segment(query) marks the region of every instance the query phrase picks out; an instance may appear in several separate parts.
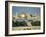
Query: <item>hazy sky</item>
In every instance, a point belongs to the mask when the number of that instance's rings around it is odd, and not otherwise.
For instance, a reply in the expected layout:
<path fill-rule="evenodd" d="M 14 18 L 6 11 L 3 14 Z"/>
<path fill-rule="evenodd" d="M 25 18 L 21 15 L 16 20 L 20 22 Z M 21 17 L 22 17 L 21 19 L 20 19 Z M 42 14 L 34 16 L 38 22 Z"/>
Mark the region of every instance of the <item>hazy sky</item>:
<path fill-rule="evenodd" d="M 12 8 L 12 12 L 13 16 L 15 16 L 17 11 L 17 13 L 22 12 L 26 12 L 27 13 L 28 11 L 29 14 L 38 15 L 39 17 L 40 13 L 40 7 L 25 7 L 13 6 Z"/>

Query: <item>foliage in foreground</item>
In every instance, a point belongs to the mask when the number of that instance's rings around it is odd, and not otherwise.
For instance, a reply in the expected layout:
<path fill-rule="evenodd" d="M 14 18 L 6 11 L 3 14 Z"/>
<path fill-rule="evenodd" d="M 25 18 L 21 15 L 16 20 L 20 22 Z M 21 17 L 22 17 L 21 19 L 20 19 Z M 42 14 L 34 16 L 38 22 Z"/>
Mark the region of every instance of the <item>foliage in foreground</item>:
<path fill-rule="evenodd" d="M 15 21 L 17 22 L 12 21 L 12 25 L 13 27 L 22 26 L 28 26 L 26 22 L 24 21 L 19 22 L 21 21 Z M 32 26 L 40 26 L 40 21 L 38 21 L 32 22 L 34 21 L 31 22 Z"/>

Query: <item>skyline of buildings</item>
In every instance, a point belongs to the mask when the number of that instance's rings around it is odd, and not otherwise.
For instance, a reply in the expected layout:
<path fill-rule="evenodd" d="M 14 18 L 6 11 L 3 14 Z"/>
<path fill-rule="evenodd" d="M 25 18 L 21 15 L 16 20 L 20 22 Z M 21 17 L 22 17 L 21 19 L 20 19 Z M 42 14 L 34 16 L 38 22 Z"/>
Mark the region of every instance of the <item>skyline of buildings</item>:
<path fill-rule="evenodd" d="M 12 17 L 16 18 L 14 19 L 17 20 L 17 19 L 21 20 L 25 19 L 30 20 L 36 20 L 40 21 L 40 16 L 35 16 L 31 14 L 26 13 L 22 12 L 24 13 L 19 12 L 21 13 L 16 13 L 16 15 Z"/>

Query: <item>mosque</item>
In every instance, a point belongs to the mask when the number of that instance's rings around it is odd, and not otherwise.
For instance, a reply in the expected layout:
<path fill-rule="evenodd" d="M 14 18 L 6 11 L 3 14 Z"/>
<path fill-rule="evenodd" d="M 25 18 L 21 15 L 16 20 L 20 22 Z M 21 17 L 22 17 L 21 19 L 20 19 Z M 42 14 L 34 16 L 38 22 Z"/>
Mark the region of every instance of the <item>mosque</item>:
<path fill-rule="evenodd" d="M 34 16 L 31 14 L 24 12 L 18 12 L 20 13 L 16 13 L 14 20 L 14 21 L 18 20 L 16 21 L 25 21 L 26 22 L 28 26 L 32 26 L 31 24 L 31 20 L 32 21 L 36 20 L 34 21 L 38 20 L 38 16 Z"/>

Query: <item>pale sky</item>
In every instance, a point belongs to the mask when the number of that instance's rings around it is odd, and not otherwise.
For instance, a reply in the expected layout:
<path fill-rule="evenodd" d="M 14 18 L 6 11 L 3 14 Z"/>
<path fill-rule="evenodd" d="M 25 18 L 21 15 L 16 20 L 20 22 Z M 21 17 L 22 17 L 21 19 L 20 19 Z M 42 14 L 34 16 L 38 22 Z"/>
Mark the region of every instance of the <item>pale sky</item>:
<path fill-rule="evenodd" d="M 29 12 L 27 13 L 39 16 L 40 14 L 40 7 L 25 7 L 13 6 L 12 8 L 12 12 L 13 16 L 15 16 L 17 11 L 17 13 L 22 12 L 27 12 L 25 13 Z"/>

